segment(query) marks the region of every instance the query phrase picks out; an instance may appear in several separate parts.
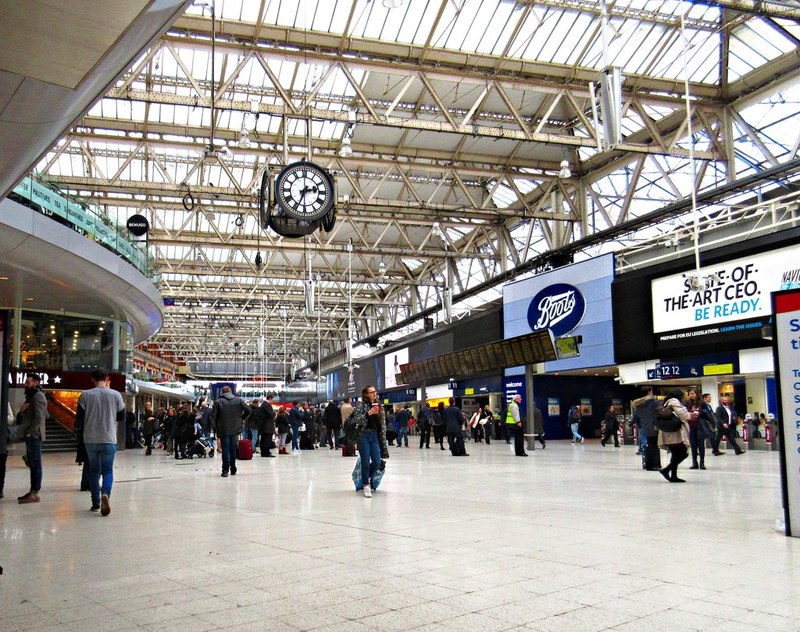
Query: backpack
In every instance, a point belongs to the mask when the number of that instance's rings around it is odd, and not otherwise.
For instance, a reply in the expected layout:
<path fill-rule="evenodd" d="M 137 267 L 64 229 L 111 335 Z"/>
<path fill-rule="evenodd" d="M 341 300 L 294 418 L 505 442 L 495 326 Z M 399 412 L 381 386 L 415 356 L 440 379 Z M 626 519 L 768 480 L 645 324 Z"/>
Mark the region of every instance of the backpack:
<path fill-rule="evenodd" d="M 679 432 L 683 424 L 675 414 L 670 407 L 666 406 L 665 403 L 661 403 L 656 407 L 655 412 L 654 425 L 656 429 L 662 432 Z"/>

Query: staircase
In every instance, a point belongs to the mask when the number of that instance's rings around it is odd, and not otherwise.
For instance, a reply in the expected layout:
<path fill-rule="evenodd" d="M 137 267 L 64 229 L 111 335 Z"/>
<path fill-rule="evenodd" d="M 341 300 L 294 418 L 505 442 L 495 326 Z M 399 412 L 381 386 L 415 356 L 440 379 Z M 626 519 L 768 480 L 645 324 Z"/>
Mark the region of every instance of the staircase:
<path fill-rule="evenodd" d="M 76 452 L 77 448 L 77 441 L 73 432 L 70 431 L 59 419 L 62 415 L 65 416 L 70 414 L 58 407 L 50 405 L 48 408 L 48 415 L 46 421 L 46 438 L 42 446 L 42 452 Z M 74 418 L 70 421 L 74 424 Z"/>

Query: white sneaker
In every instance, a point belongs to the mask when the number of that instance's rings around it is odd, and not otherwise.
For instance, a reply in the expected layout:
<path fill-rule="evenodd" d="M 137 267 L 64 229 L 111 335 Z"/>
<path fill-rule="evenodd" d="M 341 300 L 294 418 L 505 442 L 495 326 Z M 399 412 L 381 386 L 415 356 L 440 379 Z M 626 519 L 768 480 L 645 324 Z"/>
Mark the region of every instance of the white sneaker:
<path fill-rule="evenodd" d="M 368 498 L 372 498 L 372 491 L 370 487 L 369 486 L 365 486 L 363 490 L 364 494 L 364 497 Z"/>

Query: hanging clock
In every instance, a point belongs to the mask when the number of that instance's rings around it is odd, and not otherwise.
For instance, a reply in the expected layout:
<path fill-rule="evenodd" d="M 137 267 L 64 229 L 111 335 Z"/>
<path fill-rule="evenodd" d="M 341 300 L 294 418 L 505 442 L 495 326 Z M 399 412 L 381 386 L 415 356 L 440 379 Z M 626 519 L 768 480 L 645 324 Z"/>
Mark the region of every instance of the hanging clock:
<path fill-rule="evenodd" d="M 277 208 L 287 216 L 303 222 L 312 222 L 322 218 L 332 211 L 334 203 L 334 190 L 333 179 L 327 171 L 312 162 L 300 161 L 285 166 L 277 175 L 274 182 L 274 201 Z"/>

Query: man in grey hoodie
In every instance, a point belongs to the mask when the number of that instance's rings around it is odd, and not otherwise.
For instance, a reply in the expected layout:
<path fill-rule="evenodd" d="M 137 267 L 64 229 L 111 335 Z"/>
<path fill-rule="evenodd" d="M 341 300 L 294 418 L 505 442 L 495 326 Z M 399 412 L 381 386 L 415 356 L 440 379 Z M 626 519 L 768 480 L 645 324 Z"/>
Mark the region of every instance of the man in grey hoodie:
<path fill-rule="evenodd" d="M 229 470 L 231 475 L 236 475 L 237 436 L 242 433 L 243 421 L 250 415 L 250 409 L 240 397 L 234 396 L 229 386 L 223 386 L 220 397 L 214 401 L 211 416 L 211 422 L 218 440 L 218 448 L 222 456 L 222 477 L 228 477 Z"/>

